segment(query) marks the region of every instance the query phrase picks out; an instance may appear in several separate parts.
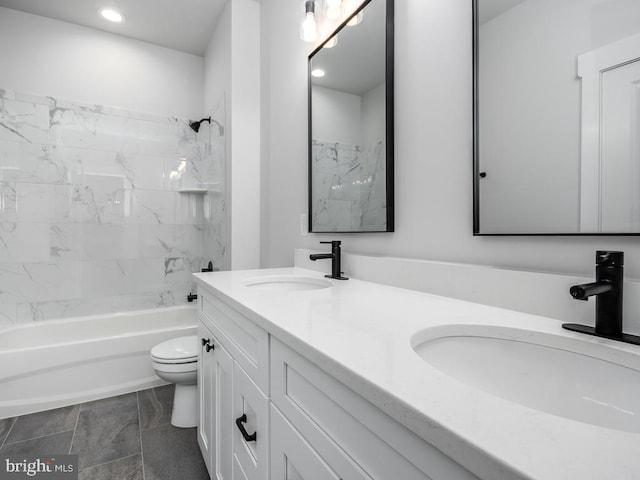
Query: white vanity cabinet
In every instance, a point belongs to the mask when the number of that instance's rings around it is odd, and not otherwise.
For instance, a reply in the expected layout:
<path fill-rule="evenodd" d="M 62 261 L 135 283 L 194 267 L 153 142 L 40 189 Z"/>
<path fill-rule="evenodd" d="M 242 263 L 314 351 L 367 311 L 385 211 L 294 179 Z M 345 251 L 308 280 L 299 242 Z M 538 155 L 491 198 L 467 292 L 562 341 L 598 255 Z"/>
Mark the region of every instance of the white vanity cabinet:
<path fill-rule="evenodd" d="M 250 321 L 211 296 L 201 293 L 199 305 L 199 335 L 202 346 L 200 367 L 198 373 L 199 410 L 198 441 L 212 480 L 268 480 L 268 399 L 265 392 L 268 388 L 268 334 Z"/>
<path fill-rule="evenodd" d="M 279 410 L 288 421 L 288 425 L 272 414 L 272 480 L 305 479 L 346 479 L 459 480 L 478 480 L 475 476 L 342 384 L 276 339 L 271 338 L 271 372 L 272 412 Z M 327 470 L 323 471 L 320 467 L 311 469 L 309 475 L 305 475 L 304 459 L 316 456 L 324 459 Z M 275 434 L 284 431 L 283 436 L 304 438 L 304 442 L 285 441 L 286 445 L 276 446 L 280 439 Z M 309 450 L 305 457 L 300 450 L 305 448 Z M 297 472 L 294 476 L 286 472 Z"/>
<path fill-rule="evenodd" d="M 478 480 L 472 474 L 341 383 L 215 296 L 200 289 L 200 332 L 210 333 L 216 344 L 211 357 L 204 350 L 199 380 L 201 421 L 199 439 L 212 479 L 227 479 L 218 472 L 227 472 L 231 461 L 234 480 L 384 480 L 391 479 L 414 480 Z M 225 450 L 229 437 L 227 427 L 232 424 L 232 452 Z M 230 395 L 224 388 L 232 392 L 231 409 L 227 403 Z M 210 423 L 215 431 L 207 433 Z M 245 438 L 255 433 L 256 438 Z"/>
<path fill-rule="evenodd" d="M 292 480 L 336 480 L 340 479 L 349 480 L 357 479 L 370 480 L 370 476 L 364 471 L 338 447 L 329 440 L 325 439 L 321 453 L 302 436 L 276 407 L 271 405 L 271 479 Z"/>

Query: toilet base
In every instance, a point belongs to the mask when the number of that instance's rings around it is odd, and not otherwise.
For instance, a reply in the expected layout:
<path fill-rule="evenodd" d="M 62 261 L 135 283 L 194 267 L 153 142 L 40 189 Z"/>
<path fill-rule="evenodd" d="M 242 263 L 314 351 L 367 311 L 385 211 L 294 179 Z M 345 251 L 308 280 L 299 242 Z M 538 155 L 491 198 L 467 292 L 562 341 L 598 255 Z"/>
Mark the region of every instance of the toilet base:
<path fill-rule="evenodd" d="M 171 420 L 171 424 L 176 427 L 183 428 L 189 428 L 196 427 L 198 419 L 197 402 L 197 388 L 196 384 L 190 385 L 175 384 L 175 389 L 173 406 Z"/>

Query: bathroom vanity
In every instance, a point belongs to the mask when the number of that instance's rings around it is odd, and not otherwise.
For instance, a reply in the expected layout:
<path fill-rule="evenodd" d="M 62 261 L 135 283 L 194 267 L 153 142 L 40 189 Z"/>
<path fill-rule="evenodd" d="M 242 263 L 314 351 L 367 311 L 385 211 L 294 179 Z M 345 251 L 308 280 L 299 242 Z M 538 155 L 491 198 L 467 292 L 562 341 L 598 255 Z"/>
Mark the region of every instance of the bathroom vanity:
<path fill-rule="evenodd" d="M 455 356 L 458 366 L 467 364 L 496 375 L 485 375 L 487 384 L 474 385 L 438 360 L 438 349 L 449 348 L 440 339 L 494 337 L 506 344 L 488 349 L 507 365 L 519 361 L 512 344 L 532 346 L 534 357 L 545 357 L 545 350 L 567 353 L 569 366 L 584 359 L 623 367 L 625 374 L 636 375 L 640 369 L 639 349 L 562 330 L 555 320 L 353 279 L 346 282 L 329 280 L 316 271 L 294 268 L 194 274 L 198 282 L 199 340 L 202 346 L 198 381 L 200 414 L 198 440 L 212 479 L 446 479 L 565 479 L 640 478 L 640 425 L 624 416 L 610 419 L 605 411 L 595 420 L 554 410 L 555 399 L 537 395 L 528 404 L 527 384 L 539 381 L 532 372 L 510 392 L 500 391 L 501 366 L 483 356 L 482 345 L 463 346 L 463 353 Z M 546 385 L 533 385 L 533 391 L 545 392 Z M 561 378 L 560 383 L 571 385 L 572 378 Z M 511 369 L 517 380 L 519 369 Z"/>

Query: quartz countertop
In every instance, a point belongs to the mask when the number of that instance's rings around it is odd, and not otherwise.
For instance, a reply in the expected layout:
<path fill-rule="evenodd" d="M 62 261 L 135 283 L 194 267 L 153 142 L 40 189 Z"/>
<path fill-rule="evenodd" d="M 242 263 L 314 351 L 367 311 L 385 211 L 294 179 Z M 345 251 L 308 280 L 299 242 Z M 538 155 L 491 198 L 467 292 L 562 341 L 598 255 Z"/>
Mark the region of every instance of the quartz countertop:
<path fill-rule="evenodd" d="M 323 278 L 318 272 L 297 268 L 272 269 L 195 273 L 199 286 L 231 306 L 363 397 L 400 423 L 479 477 L 486 480 L 515 479 L 554 479 L 587 480 L 640 479 L 640 434 L 609 429 L 549 414 L 500 398 L 458 381 L 427 364 L 412 348 L 412 336 L 425 328 L 457 324 L 492 325 L 539 332 L 565 336 L 608 346 L 626 353 L 640 355 L 640 347 L 595 338 L 563 330 L 557 320 L 354 279 L 343 281 L 331 280 L 333 287 L 318 290 L 270 292 L 249 288 L 244 283 L 255 277 L 271 275 L 290 275 Z"/>

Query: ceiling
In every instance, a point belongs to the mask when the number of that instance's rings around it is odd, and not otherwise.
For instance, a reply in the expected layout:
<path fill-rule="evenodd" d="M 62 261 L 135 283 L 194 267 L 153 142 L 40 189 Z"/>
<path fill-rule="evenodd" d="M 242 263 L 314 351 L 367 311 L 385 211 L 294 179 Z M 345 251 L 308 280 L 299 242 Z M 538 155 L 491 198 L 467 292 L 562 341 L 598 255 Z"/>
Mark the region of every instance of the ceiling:
<path fill-rule="evenodd" d="M 203 56 L 214 29 L 221 15 L 227 0 L 0 0 L 0 6 L 117 34 L 184 52 Z M 117 8 L 127 19 L 123 24 L 111 24 L 98 15 L 98 10 L 104 7 Z"/>
<path fill-rule="evenodd" d="M 495 18 L 524 1 L 525 0 L 478 0 L 479 24 L 481 25 Z"/>

